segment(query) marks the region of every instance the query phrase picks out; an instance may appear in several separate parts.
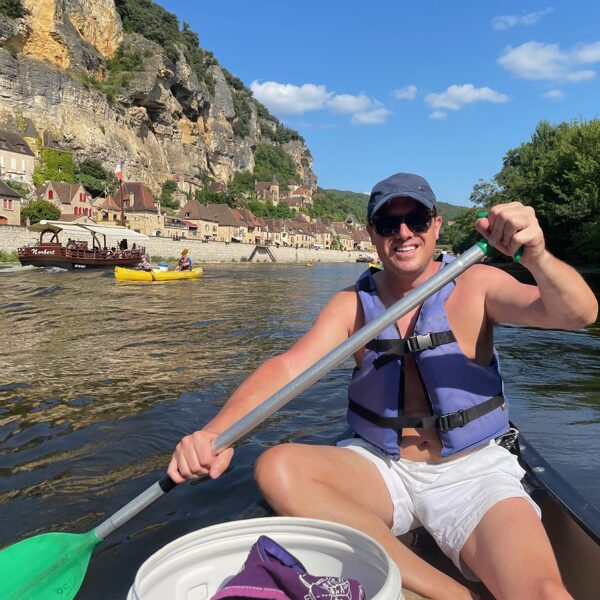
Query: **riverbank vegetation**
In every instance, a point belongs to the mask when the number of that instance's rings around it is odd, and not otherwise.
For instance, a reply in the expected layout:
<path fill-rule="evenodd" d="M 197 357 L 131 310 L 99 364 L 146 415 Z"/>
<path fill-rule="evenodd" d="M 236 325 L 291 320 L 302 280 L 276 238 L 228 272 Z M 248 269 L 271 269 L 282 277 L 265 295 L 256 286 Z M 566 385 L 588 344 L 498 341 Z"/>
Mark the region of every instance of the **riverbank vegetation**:
<path fill-rule="evenodd" d="M 17 251 L 4 251 L 0 250 L 0 263 L 14 263 L 18 262 L 18 255 Z"/>
<path fill-rule="evenodd" d="M 476 212 L 504 202 L 518 200 L 534 208 L 545 235 L 547 247 L 555 255 L 572 263 L 597 263 L 600 242 L 600 119 L 580 120 L 553 125 L 546 121 L 540 122 L 530 140 L 508 151 L 504 157 L 502 169 L 489 181 L 480 180 L 474 187 L 470 198 L 475 206 L 459 216 L 454 224 L 445 228 L 445 237 L 452 245 L 455 253 L 461 252 L 477 241 L 478 236 L 473 227 Z"/>

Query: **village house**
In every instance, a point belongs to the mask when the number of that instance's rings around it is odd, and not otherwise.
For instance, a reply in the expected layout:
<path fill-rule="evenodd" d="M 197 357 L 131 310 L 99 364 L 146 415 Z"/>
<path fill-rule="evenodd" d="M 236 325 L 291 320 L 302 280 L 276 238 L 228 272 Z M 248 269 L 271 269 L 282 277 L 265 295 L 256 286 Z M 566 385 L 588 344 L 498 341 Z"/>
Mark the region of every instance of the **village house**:
<path fill-rule="evenodd" d="M 311 229 L 313 236 L 315 240 L 314 244 L 317 249 L 323 248 L 325 249 L 329 249 L 331 245 L 332 240 L 334 239 L 329 225 L 325 223 L 321 220 L 318 220 L 311 224 Z"/>
<path fill-rule="evenodd" d="M 280 199 L 280 187 L 274 175 L 271 182 L 263 182 L 255 181 L 255 192 L 258 199 L 272 202 L 274 206 L 278 206 Z"/>
<path fill-rule="evenodd" d="M 94 220 L 98 223 L 102 223 L 106 224 L 113 223 L 119 223 L 121 219 L 121 212 L 120 207 L 111 195 L 104 198 L 100 197 L 93 200 L 92 202 L 94 210 Z"/>
<path fill-rule="evenodd" d="M 249 209 L 243 208 L 236 209 L 243 221 L 247 228 L 247 235 L 244 241 L 251 244 L 263 244 L 266 240 L 266 224 L 263 219 L 254 215 Z"/>
<path fill-rule="evenodd" d="M 204 241 L 215 241 L 218 237 L 218 221 L 213 217 L 212 213 L 207 206 L 202 204 L 197 200 L 189 200 L 182 208 L 177 215 L 179 219 L 185 220 L 196 225 L 198 237 Z"/>
<path fill-rule="evenodd" d="M 305 186 L 294 186 L 294 189 L 291 188 L 289 198 L 297 198 L 302 200 L 302 206 L 308 207 L 313 205 L 312 191 L 309 187 Z"/>
<path fill-rule="evenodd" d="M 312 233 L 310 224 L 297 221 L 291 221 L 291 225 L 289 229 L 290 243 L 291 246 L 299 248 L 310 248 L 314 247 L 315 239 Z"/>
<path fill-rule="evenodd" d="M 50 181 L 37 187 L 34 193 L 35 198 L 47 200 L 56 206 L 61 212 L 61 221 L 65 215 L 81 215 L 94 219 L 94 208 L 92 202 L 91 196 L 82 184 L 78 183 L 71 184 L 63 181 Z"/>
<path fill-rule="evenodd" d="M 303 198 L 288 197 L 280 201 L 281 203 L 287 205 L 291 210 L 298 213 L 300 209 L 303 205 Z"/>
<path fill-rule="evenodd" d="M 243 242 L 247 234 L 247 227 L 242 221 L 238 213 L 236 213 L 226 204 L 212 204 L 206 205 L 214 221 L 218 223 L 217 241 L 227 242 Z"/>
<path fill-rule="evenodd" d="M 364 229 L 364 225 L 358 221 L 358 220 L 352 213 L 348 214 L 344 222 L 345 222 L 346 227 L 350 230 Z"/>
<path fill-rule="evenodd" d="M 33 186 L 33 177 L 35 158 L 34 153 L 24 139 L 20 135 L 6 131 L 0 129 L 0 179 L 9 179 Z"/>
<path fill-rule="evenodd" d="M 193 239 L 199 237 L 198 226 L 195 222 L 164 214 L 164 224 L 161 235 L 165 237 L 169 237 L 175 240 L 192 238 Z"/>
<path fill-rule="evenodd" d="M 209 192 L 218 193 L 224 193 L 228 190 L 225 184 L 221 182 L 218 181 L 214 181 L 209 184 L 208 189 Z"/>
<path fill-rule="evenodd" d="M 367 252 L 374 252 L 375 248 L 371 241 L 370 237 L 368 233 L 365 229 L 358 229 L 351 232 L 351 236 L 354 244 L 354 249 Z"/>
<path fill-rule="evenodd" d="M 121 186 L 114 199 L 120 211 L 122 201 L 125 220 L 125 225 L 131 229 L 140 233 L 151 236 L 157 235 L 161 235 L 164 228 L 164 218 L 160 210 L 160 204 L 156 201 L 147 187 L 142 182 L 122 182 Z"/>
<path fill-rule="evenodd" d="M 333 222 L 330 227 L 331 228 L 336 240 L 341 244 L 343 250 L 353 250 L 354 246 L 354 242 L 351 235 L 344 222 Z"/>
<path fill-rule="evenodd" d="M 268 245 L 283 246 L 287 246 L 289 245 L 287 228 L 286 223 L 283 219 L 264 219 L 265 225 L 265 243 Z"/>
<path fill-rule="evenodd" d="M 20 225 L 21 196 L 3 181 L 0 180 L 0 225 Z"/>

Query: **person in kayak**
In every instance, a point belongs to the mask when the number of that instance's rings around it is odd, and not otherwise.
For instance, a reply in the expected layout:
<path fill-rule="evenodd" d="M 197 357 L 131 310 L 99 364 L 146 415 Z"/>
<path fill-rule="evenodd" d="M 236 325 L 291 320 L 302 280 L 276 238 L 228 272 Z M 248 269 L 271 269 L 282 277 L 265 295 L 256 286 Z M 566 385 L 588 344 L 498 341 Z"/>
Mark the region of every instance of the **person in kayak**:
<path fill-rule="evenodd" d="M 356 365 L 349 390 L 348 421 L 356 436 L 331 446 L 284 443 L 263 452 L 254 471 L 261 493 L 278 514 L 326 519 L 353 526 L 379 541 L 399 567 L 405 587 L 431 599 L 477 598 L 469 589 L 424 561 L 397 540 L 396 536 L 422 524 L 468 579 L 481 579 L 496 599 L 571 598 L 563 585 L 552 549 L 540 520 L 540 511 L 519 483 L 524 473 L 514 456 L 494 440 L 508 429 L 508 406 L 493 341 L 493 326 L 499 323 L 574 330 L 596 321 L 598 302 L 580 274 L 546 251 L 544 237 L 533 209 L 516 201 L 493 206 L 486 217 L 476 220 L 476 229 L 497 249 L 511 257 L 521 248 L 521 264 L 531 273 L 537 285 L 525 285 L 501 269 L 482 264 L 474 265 L 355 354 Z M 206 475 L 216 479 L 228 466 L 234 451 L 230 448 L 215 456 L 210 441 L 413 289 L 425 282 L 452 259 L 432 260 L 441 225 L 433 191 L 422 177 L 400 172 L 374 185 L 368 204 L 368 230 L 384 268 L 365 272 L 354 285 L 335 294 L 321 311 L 313 326 L 290 350 L 265 362 L 237 389 L 214 418 L 200 430 L 184 437 L 175 448 L 167 473 L 175 482 Z"/>
<path fill-rule="evenodd" d="M 144 254 L 145 255 L 142 255 L 141 261 L 138 265 L 138 270 L 147 271 L 152 271 L 152 267 L 150 263 L 149 262 L 148 255 Z"/>
<path fill-rule="evenodd" d="M 181 256 L 178 261 L 178 263 L 174 270 L 179 271 L 187 271 L 192 270 L 192 263 L 191 259 L 188 255 L 189 251 L 186 247 L 182 251 Z"/>

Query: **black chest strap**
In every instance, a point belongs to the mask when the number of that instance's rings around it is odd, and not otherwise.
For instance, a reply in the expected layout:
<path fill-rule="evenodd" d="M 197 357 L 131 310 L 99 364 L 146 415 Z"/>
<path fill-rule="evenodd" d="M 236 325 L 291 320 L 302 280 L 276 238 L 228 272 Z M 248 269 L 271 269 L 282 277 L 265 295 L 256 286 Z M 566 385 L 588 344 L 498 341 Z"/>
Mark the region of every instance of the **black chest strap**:
<path fill-rule="evenodd" d="M 463 427 L 472 421 L 500 407 L 505 407 L 505 402 L 502 394 L 491 398 L 470 408 L 439 416 L 413 417 L 402 416 L 394 417 L 384 417 L 349 399 L 349 408 L 360 417 L 384 428 L 399 430 L 403 428 L 438 429 L 443 433 L 459 427 Z"/>
<path fill-rule="evenodd" d="M 403 356 L 406 354 L 436 347 L 445 344 L 456 342 L 455 336 L 451 330 L 441 332 L 435 332 L 422 335 L 417 335 L 404 339 L 379 339 L 372 340 L 366 344 L 366 349 L 383 354 L 375 359 L 373 363 L 377 370 L 386 364 Z"/>

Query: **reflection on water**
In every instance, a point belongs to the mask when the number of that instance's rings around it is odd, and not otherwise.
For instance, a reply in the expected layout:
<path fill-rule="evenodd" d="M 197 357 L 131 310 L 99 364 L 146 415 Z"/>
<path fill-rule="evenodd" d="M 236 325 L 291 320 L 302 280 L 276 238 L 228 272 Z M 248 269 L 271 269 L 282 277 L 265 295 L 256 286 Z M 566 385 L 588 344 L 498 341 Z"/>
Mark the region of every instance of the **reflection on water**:
<path fill-rule="evenodd" d="M 202 280 L 146 284 L 115 282 L 112 272 L 71 272 L 13 268 L 0 271 L 0 405 L 0 547 L 32 534 L 54 530 L 81 532 L 91 528 L 162 476 L 171 452 L 180 437 L 209 419 L 236 385 L 262 360 L 289 347 L 311 324 L 321 306 L 334 291 L 352 283 L 364 267 L 356 264 L 320 265 L 309 269 L 292 265 L 209 265 Z M 326 444 L 343 429 L 347 380 L 351 366 L 349 362 L 335 370 L 251 434 L 239 448 L 230 474 L 217 481 L 179 487 L 119 530 L 95 552 L 80 598 L 123 598 L 141 561 L 167 542 L 196 528 L 248 514 L 259 497 L 252 481 L 252 465 L 264 447 L 283 440 L 299 439 Z M 599 323 L 582 332 L 555 332 L 500 326 L 497 336 L 514 419 L 534 444 L 594 503 L 600 506 L 600 383 L 596 373 L 600 346 Z M 600 290 L 600 275 L 586 274 L 597 294 Z"/>

